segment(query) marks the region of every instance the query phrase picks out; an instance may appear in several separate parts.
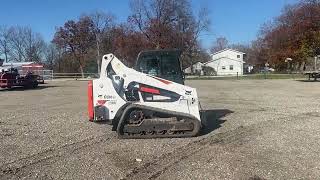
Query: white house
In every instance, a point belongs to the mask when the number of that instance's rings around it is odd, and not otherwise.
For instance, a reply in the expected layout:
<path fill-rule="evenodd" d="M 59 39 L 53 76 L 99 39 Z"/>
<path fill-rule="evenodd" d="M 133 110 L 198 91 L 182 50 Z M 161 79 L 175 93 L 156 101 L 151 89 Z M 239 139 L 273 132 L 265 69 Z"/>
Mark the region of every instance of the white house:
<path fill-rule="evenodd" d="M 242 60 L 244 60 L 245 53 L 236 50 L 230 49 L 225 49 L 223 50 L 215 53 L 211 55 L 212 60 L 208 61 L 203 65 L 213 67 L 216 72 L 218 76 L 233 75 L 243 75 L 243 64 L 246 63 Z"/>
<path fill-rule="evenodd" d="M 191 70 L 191 66 L 183 70 L 185 74 L 195 74 L 200 73 L 202 76 L 203 72 L 202 68 L 204 65 L 204 64 L 200 62 L 198 62 L 192 65 L 192 69 Z"/>

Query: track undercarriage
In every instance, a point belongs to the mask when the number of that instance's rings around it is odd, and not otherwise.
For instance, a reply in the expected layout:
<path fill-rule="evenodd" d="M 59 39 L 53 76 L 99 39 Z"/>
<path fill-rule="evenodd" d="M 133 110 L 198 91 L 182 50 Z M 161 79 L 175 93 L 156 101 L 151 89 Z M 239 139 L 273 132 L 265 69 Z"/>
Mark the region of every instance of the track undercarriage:
<path fill-rule="evenodd" d="M 119 137 L 124 138 L 165 138 L 186 137 L 190 137 L 195 136 L 199 132 L 200 128 L 200 122 L 196 119 L 188 115 L 181 113 L 177 113 L 154 108 L 147 107 L 141 106 L 134 106 L 126 108 L 119 122 L 117 130 Z"/>

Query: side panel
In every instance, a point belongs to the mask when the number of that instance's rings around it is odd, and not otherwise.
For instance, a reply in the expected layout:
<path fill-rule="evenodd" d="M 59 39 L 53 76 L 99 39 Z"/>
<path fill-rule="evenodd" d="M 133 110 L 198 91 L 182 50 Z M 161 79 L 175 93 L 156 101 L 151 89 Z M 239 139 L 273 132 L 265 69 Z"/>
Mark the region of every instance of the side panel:
<path fill-rule="evenodd" d="M 126 103 L 119 95 L 115 90 L 112 83 L 111 79 L 107 78 L 99 78 L 101 79 L 93 80 L 93 90 L 94 88 L 93 94 L 94 116 L 94 120 L 112 120 L 114 119 L 116 114 L 121 107 Z"/>
<path fill-rule="evenodd" d="M 181 96 L 179 100 L 172 102 L 137 102 L 134 104 L 138 104 L 151 107 L 158 108 L 170 111 L 174 111 L 184 113 L 193 115 L 196 118 L 200 121 L 201 121 L 199 111 L 199 106 L 198 98 L 196 93 L 197 93 L 195 89 L 191 90 L 193 91 L 189 91 L 190 93 L 190 95 L 185 95 Z"/>

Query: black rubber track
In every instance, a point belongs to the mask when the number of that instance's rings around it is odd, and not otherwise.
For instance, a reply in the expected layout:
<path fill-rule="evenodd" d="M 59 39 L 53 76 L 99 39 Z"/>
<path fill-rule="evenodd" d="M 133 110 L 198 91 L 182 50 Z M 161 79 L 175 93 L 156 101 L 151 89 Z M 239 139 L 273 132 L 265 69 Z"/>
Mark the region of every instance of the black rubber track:
<path fill-rule="evenodd" d="M 150 107 L 137 104 L 131 104 L 127 106 L 123 112 L 118 124 L 117 129 L 118 136 L 119 138 L 128 139 L 140 139 L 161 138 L 181 138 L 192 137 L 197 136 L 201 128 L 201 122 L 196 118 L 193 116 L 189 114 L 176 112 L 174 111 L 170 111 L 157 108 Z M 150 134 L 142 135 L 128 135 L 123 132 L 123 129 L 126 121 L 127 113 L 132 109 L 137 109 L 148 110 L 156 112 L 164 113 L 173 116 L 178 117 L 192 121 L 194 128 L 192 132 L 188 132 L 183 134 L 179 133 L 175 134 L 164 134 L 162 135 L 158 134 L 148 135 Z"/>

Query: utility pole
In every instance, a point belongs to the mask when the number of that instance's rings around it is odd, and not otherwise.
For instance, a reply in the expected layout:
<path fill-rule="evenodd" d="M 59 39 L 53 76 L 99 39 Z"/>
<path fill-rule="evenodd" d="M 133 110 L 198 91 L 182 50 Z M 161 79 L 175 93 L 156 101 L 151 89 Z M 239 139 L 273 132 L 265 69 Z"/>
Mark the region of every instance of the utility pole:
<path fill-rule="evenodd" d="M 266 80 L 267 78 L 267 71 L 269 70 L 268 66 L 269 68 L 269 63 L 267 62 L 265 63 L 264 74 Z"/>
<path fill-rule="evenodd" d="M 320 55 L 318 55 L 314 57 L 314 71 L 317 71 L 318 70 L 317 66 L 317 62 L 320 57 Z"/>

